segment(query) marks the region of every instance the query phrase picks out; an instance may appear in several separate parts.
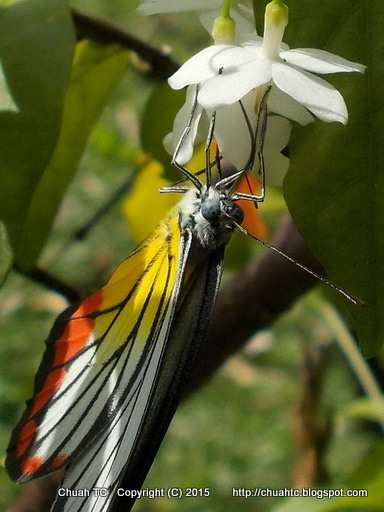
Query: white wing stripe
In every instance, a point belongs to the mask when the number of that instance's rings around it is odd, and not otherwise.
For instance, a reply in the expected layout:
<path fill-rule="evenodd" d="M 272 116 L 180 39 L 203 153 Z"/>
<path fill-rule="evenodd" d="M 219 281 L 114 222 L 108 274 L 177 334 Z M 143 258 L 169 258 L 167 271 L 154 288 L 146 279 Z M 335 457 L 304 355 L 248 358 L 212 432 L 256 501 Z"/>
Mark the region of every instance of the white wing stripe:
<path fill-rule="evenodd" d="M 111 489 L 108 498 L 92 495 L 84 498 L 66 498 L 62 500 L 58 497 L 52 512 L 64 511 L 69 512 L 99 512 L 108 510 L 115 496 L 115 491 L 118 486 L 124 468 L 141 429 L 142 424 L 156 381 L 156 376 L 167 341 L 179 293 L 191 242 L 189 237 L 186 244 L 182 242 L 178 272 L 172 294 L 163 317 L 159 319 L 160 325 L 139 369 L 134 388 L 130 389 L 109 427 L 78 459 L 74 460 L 61 485 L 66 488 L 84 488 L 88 489 L 101 488 Z M 129 382 L 131 377 L 131 371 L 123 366 L 123 377 L 120 382 Z M 122 353 L 121 358 L 127 356 Z M 101 464 L 97 463 L 101 457 Z"/>

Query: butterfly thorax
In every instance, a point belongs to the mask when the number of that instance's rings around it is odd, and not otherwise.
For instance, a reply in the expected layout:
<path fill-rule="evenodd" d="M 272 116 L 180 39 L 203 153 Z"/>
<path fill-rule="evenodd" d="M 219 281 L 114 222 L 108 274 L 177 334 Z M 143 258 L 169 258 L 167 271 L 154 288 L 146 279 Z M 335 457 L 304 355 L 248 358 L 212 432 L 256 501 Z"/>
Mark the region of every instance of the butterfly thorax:
<path fill-rule="evenodd" d="M 191 188 L 185 195 L 179 205 L 179 222 L 182 230 L 187 229 L 191 230 L 193 236 L 202 248 L 214 250 L 218 247 L 227 243 L 231 235 L 237 224 L 241 223 L 243 219 L 243 212 L 241 208 L 230 199 L 226 191 L 220 191 L 217 187 L 212 186 L 208 189 L 204 186 L 201 191 L 196 188 Z"/>

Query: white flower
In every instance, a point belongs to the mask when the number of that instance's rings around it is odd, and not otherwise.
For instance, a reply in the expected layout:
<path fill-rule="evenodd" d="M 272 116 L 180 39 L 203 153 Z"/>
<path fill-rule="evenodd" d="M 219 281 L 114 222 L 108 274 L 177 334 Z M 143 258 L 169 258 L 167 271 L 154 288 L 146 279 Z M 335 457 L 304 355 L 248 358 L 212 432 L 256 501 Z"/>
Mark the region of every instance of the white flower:
<path fill-rule="evenodd" d="M 205 29 L 211 33 L 214 20 L 220 14 L 223 4 L 223 0 L 145 0 L 135 11 L 141 15 L 150 15 L 164 13 L 191 11 L 209 11 L 201 15 L 200 19 Z M 236 23 L 238 33 L 245 34 L 255 32 L 255 26 L 253 10 L 244 5 L 232 0 L 231 11 L 231 16 Z"/>
<path fill-rule="evenodd" d="M 212 113 L 203 109 L 199 104 L 194 105 L 196 94 L 196 85 L 188 87 L 186 102 L 176 116 L 172 132 L 165 137 L 164 144 L 168 152 L 174 156 L 179 164 L 185 164 L 192 158 L 195 144 L 206 139 L 208 128 Z M 242 169 L 247 165 L 252 149 L 252 140 L 248 124 L 240 104 L 237 102 L 216 111 L 216 120 L 213 134 L 223 158 L 234 165 L 238 170 Z M 289 159 L 280 153 L 286 146 L 290 137 L 291 125 L 288 120 L 277 116 L 269 116 L 263 151 L 265 166 L 267 170 L 266 177 L 268 184 L 281 186 L 284 177 L 289 166 Z M 255 92 L 251 91 L 241 100 L 249 122 L 254 132 L 257 122 L 257 116 L 253 108 Z M 259 171 L 259 160 L 255 154 L 254 173 Z M 184 138 L 182 144 L 179 143 L 184 133 Z M 174 153 L 178 146 L 177 154 Z"/>
<path fill-rule="evenodd" d="M 176 117 L 172 133 L 166 137 L 164 142 L 169 153 L 177 151 L 174 157 L 182 165 L 192 158 L 194 144 L 205 138 L 212 112 L 217 111 L 214 135 L 223 158 L 240 169 L 246 166 L 252 150 L 252 139 L 246 119 L 254 130 L 256 126 L 258 105 L 267 88 L 272 86 L 268 97 L 268 110 L 286 117 L 269 116 L 264 147 L 267 182 L 280 186 L 289 163 L 288 159 L 281 154 L 289 139 L 291 126 L 287 118 L 304 125 L 314 120 L 311 113 L 327 122 L 336 121 L 347 123 L 348 114 L 344 100 L 339 92 L 324 80 L 310 73 L 363 72 L 365 67 L 324 51 L 313 49 L 291 49 L 281 41 L 288 21 L 288 10 L 282 0 L 272 0 L 266 10 L 264 39 L 253 36 L 241 45 L 219 44 L 206 48 L 190 59 L 169 79 L 170 85 L 176 90 L 188 85 L 186 102 Z M 256 160 L 255 169 L 257 173 L 259 164 Z"/>
<path fill-rule="evenodd" d="M 312 119 L 307 109 L 321 119 L 328 122 L 337 121 L 346 124 L 348 117 L 347 109 L 343 97 L 333 86 L 311 73 L 364 72 L 365 66 L 347 60 L 322 50 L 312 49 L 300 49 L 290 50 L 288 46 L 281 42 L 287 22 L 287 16 L 268 16 L 268 6 L 276 7 L 275 0 L 267 6 L 264 39 L 254 37 L 240 46 L 230 45 L 217 45 L 204 49 L 186 62 L 169 80 L 171 87 L 179 89 L 192 84 L 200 84 L 198 102 L 204 109 L 213 110 L 230 105 L 242 98 L 251 90 L 267 84 L 273 84 L 269 106 L 270 110 L 305 124 Z"/>
<path fill-rule="evenodd" d="M 194 148 L 194 144 L 202 141 L 208 130 L 208 122 L 202 123 L 205 126 L 200 125 L 200 134 L 197 133 L 202 115 L 203 109 L 199 104 L 195 104 L 196 86 L 194 85 L 187 88 L 186 100 L 184 104 L 177 114 L 174 121 L 172 132 L 167 135 L 164 139 L 164 145 L 169 154 L 173 155 L 184 133 L 184 139 L 177 152 L 176 159 L 179 164 L 183 165 L 190 161 L 193 155 Z M 207 119 L 203 116 L 203 120 Z"/>
<path fill-rule="evenodd" d="M 239 170 L 245 168 L 248 162 L 252 149 L 251 135 L 243 111 L 238 103 L 216 110 L 216 117 L 214 137 L 217 142 L 221 154 L 226 161 L 230 162 Z M 266 181 L 268 185 L 282 186 L 284 178 L 289 166 L 289 159 L 280 152 L 288 145 L 291 132 L 291 122 L 277 115 L 268 116 L 266 132 L 264 140 L 263 155 L 266 172 Z M 252 90 L 241 100 L 254 134 L 257 124 L 257 115 L 254 110 L 255 98 L 255 91 Z M 253 165 L 253 173 L 257 175 L 260 165 L 258 156 L 256 153 Z"/>

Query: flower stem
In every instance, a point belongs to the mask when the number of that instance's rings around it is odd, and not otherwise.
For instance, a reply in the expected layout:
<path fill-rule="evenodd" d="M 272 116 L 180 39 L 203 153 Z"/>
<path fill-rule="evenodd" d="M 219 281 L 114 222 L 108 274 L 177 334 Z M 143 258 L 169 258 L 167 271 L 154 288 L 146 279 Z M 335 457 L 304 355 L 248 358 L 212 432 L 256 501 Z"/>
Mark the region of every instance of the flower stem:
<path fill-rule="evenodd" d="M 264 36 L 262 54 L 267 58 L 271 60 L 278 60 L 279 56 L 280 46 L 282 42 L 285 29 L 288 23 L 288 7 L 280 0 L 273 0 L 266 5 L 265 13 Z"/>
<path fill-rule="evenodd" d="M 230 14 L 231 0 L 224 0 L 223 3 L 223 8 L 221 14 L 222 17 L 225 18 L 230 18 Z"/>

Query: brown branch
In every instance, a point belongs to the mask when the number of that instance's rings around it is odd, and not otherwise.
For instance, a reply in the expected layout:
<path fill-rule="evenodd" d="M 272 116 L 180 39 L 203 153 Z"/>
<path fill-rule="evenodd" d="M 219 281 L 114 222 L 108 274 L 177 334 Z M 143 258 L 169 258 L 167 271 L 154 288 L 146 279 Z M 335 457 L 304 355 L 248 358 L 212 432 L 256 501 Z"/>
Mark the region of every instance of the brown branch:
<path fill-rule="evenodd" d="M 37 267 L 30 271 L 25 271 L 17 266 L 15 264 L 14 269 L 18 272 L 39 284 L 45 287 L 62 295 L 71 303 L 75 303 L 82 299 L 84 294 L 79 290 L 68 284 L 62 281 L 46 271 Z"/>
<path fill-rule="evenodd" d="M 205 381 L 227 358 L 238 350 L 254 333 L 267 327 L 282 313 L 291 307 L 294 301 L 298 298 L 317 282 L 315 278 L 301 269 L 272 250 L 267 250 L 258 258 L 246 267 L 220 292 L 206 339 L 203 344 L 187 387 L 187 393 L 191 393 L 201 386 Z M 299 262 L 319 273 L 323 272 L 322 268 L 307 247 L 290 218 L 286 218 L 273 242 L 274 246 Z"/>
<path fill-rule="evenodd" d="M 146 62 L 150 65 L 152 74 L 156 79 L 165 80 L 175 72 L 179 67 L 171 58 L 168 54 L 146 43 L 115 26 L 100 19 L 91 16 L 72 8 L 72 15 L 78 39 L 87 38 L 103 44 L 118 44 L 136 53 Z"/>
<path fill-rule="evenodd" d="M 326 450 L 330 441 L 332 430 L 331 418 L 329 414 L 324 422 L 320 418 L 319 411 L 330 355 L 328 346 L 320 346 L 309 342 L 309 340 L 304 340 L 303 360 L 300 373 L 300 381 L 301 389 L 299 401 L 293 415 L 293 433 L 297 454 L 297 458 L 293 470 L 293 487 L 297 488 L 324 485 L 329 479 L 325 457 Z"/>
<path fill-rule="evenodd" d="M 198 389 L 215 370 L 221 365 L 223 361 L 240 348 L 252 334 L 270 325 L 280 314 L 289 309 L 295 300 L 316 283 L 315 279 L 279 255 L 269 250 L 252 262 L 233 279 L 219 295 L 209 331 L 191 376 L 187 392 L 190 393 Z M 321 271 L 321 267 L 311 254 L 290 219 L 286 219 L 273 243 L 278 248 L 295 259 L 318 272 Z M 57 486 L 57 477 L 53 475 L 26 486 L 21 497 L 7 512 L 45 512 L 47 508 L 47 489 L 51 489 L 54 484 L 51 479 L 55 479 Z M 34 508 L 30 507 L 33 502 Z"/>

